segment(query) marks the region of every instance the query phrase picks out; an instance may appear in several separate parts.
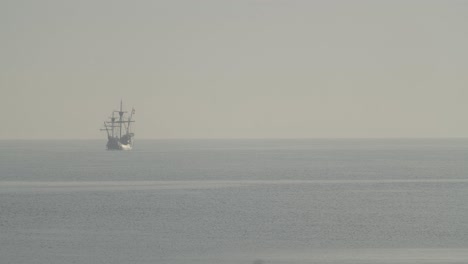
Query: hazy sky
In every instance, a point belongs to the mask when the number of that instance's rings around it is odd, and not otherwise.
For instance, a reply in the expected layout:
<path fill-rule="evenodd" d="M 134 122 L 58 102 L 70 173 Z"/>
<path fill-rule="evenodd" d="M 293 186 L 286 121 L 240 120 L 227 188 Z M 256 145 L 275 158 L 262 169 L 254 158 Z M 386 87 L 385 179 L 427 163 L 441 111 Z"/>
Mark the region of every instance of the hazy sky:
<path fill-rule="evenodd" d="M 468 137 L 468 1 L 381 1 L 203 0 L 169 1 L 67 0 L 0 0 L 0 123 L 0 139 L 21 138 L 105 138 L 105 134 L 99 131 L 101 124 L 122 98 L 127 107 L 136 109 L 136 138 L 263 138 L 366 137 Z"/>

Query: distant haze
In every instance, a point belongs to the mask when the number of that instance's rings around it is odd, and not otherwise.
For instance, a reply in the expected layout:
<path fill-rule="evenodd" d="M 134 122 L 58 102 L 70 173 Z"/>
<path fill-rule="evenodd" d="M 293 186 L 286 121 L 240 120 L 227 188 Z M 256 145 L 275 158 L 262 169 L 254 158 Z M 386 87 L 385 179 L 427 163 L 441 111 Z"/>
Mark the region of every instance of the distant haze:
<path fill-rule="evenodd" d="M 0 112 L 0 139 L 105 138 L 98 128 L 122 98 L 127 109 L 136 108 L 136 138 L 291 138 L 342 137 L 468 137 L 468 1 L 310 1 L 264 0 L 160 1 L 80 0 L 1 0 L 0 5 Z"/>

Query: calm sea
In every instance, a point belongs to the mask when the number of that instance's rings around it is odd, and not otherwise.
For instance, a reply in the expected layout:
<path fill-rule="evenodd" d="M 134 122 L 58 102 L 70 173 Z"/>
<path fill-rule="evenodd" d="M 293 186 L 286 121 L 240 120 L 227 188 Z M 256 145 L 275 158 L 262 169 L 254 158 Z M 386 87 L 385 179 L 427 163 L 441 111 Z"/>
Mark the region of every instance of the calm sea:
<path fill-rule="evenodd" d="M 343 139 L 332 140 L 137 140 L 132 151 L 105 151 L 105 141 L 0 141 L 0 263 L 14 264 L 43 263 L 51 264 L 84 263 L 165 263 L 169 264 L 262 263 L 380 263 L 468 263 L 468 139 Z"/>

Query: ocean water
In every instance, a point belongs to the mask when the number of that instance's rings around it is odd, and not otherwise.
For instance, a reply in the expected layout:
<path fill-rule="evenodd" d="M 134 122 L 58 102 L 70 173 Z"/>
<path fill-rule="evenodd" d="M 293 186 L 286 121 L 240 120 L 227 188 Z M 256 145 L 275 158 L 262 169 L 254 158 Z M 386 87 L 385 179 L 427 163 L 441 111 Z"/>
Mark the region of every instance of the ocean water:
<path fill-rule="evenodd" d="M 284 263 L 380 263 L 468 263 L 468 139 L 316 139 L 312 140 L 137 140 L 133 151 L 105 151 L 105 141 L 0 141 L 0 263 L 61 263 L 159 263 L 176 264 L 247 263 L 251 264 Z"/>

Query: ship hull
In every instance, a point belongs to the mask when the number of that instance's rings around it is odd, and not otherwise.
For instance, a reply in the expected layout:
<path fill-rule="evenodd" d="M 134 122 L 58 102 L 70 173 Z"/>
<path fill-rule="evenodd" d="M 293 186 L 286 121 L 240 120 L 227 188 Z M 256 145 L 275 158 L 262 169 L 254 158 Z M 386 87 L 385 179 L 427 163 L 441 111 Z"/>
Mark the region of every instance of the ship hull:
<path fill-rule="evenodd" d="M 132 148 L 132 146 L 130 145 L 126 145 L 120 144 L 119 146 L 115 146 L 109 147 L 108 145 L 107 150 L 131 150 Z"/>
<path fill-rule="evenodd" d="M 107 150 L 130 150 L 132 149 L 132 145 L 131 142 L 127 142 L 127 144 L 122 144 L 118 138 L 109 138 L 106 146 L 107 148 Z"/>

